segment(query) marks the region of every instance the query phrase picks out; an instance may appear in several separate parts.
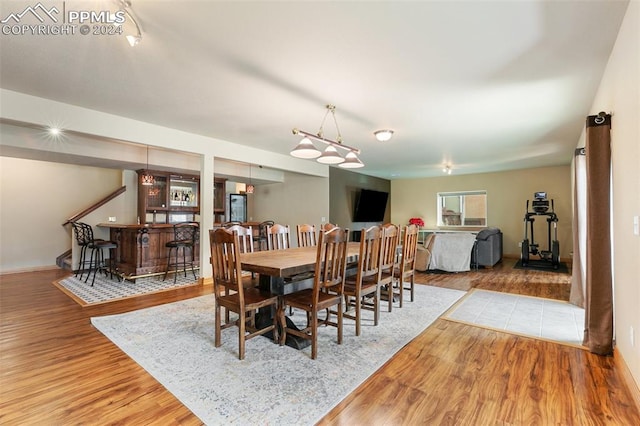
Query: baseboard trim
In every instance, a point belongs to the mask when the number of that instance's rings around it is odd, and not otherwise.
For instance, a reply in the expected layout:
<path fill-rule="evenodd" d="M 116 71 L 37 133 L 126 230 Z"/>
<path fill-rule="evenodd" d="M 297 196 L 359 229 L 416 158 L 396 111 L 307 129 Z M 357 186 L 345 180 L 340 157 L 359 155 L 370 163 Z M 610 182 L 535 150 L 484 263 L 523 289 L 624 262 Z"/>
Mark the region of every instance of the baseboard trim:
<path fill-rule="evenodd" d="M 627 386 L 636 406 L 636 407 L 640 407 L 640 389 L 633 376 L 628 366 L 620 352 L 617 348 L 614 348 L 614 354 L 613 356 L 616 370 L 621 372 L 624 381 Z"/>
<path fill-rule="evenodd" d="M 56 265 L 46 265 L 48 266 L 33 267 L 16 269 L 12 270 L 4 270 L 0 271 L 0 276 L 14 274 L 30 272 L 38 272 L 54 270 L 61 270 L 61 268 Z"/>

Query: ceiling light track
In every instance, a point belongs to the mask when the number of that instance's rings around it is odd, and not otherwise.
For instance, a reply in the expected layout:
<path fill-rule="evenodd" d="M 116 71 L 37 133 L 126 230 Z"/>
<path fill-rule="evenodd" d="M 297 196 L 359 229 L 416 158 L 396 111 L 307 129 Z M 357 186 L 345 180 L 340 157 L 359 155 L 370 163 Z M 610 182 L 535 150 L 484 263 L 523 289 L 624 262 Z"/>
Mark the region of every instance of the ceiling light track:
<path fill-rule="evenodd" d="M 119 5 L 126 15 L 128 20 L 130 20 L 135 26 L 136 34 L 129 34 L 125 36 L 125 37 L 132 48 L 139 44 L 142 39 L 142 32 L 141 27 L 132 12 L 132 6 L 131 1 L 127 0 L 116 0 L 116 3 Z"/>

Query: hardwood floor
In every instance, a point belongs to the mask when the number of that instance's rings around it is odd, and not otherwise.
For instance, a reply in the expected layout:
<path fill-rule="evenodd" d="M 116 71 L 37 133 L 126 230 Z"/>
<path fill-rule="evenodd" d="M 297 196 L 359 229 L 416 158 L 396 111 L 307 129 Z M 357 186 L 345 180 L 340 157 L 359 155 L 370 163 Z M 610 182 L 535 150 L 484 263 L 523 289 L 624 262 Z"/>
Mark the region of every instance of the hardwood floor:
<path fill-rule="evenodd" d="M 615 357 L 599 357 L 581 349 L 512 335 L 438 319 L 320 421 L 321 425 L 423 424 L 499 425 L 543 424 L 584 425 L 640 425 L 640 409 L 633 403 L 638 389 L 626 387 L 622 363 Z M 210 293 L 211 286 L 184 289 L 91 307 L 82 308 L 50 283 L 65 275 L 62 270 L 6 275 L 0 277 L 0 425 L 60 424 L 202 424 L 199 420 L 155 380 L 93 327 L 89 322 L 92 316 L 124 312 Z M 567 274 L 513 270 L 513 260 L 506 259 L 494 269 L 461 274 L 419 274 L 418 282 L 465 290 L 473 287 L 567 300 L 569 287 Z"/>

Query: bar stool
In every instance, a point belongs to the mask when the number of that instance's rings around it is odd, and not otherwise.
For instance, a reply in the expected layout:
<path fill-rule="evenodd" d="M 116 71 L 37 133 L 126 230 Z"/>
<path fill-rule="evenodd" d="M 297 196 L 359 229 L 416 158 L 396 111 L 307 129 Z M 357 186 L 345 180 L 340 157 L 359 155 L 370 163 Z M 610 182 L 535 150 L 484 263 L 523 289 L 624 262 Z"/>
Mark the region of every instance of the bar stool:
<path fill-rule="evenodd" d="M 107 269 L 112 280 L 114 270 L 113 265 L 115 254 L 112 250 L 116 249 L 118 246 L 117 242 L 113 241 L 98 239 L 94 239 L 93 230 L 91 226 L 85 223 L 80 222 L 76 222 L 72 224 L 76 233 L 76 238 L 81 248 L 81 254 L 78 266 L 83 268 L 86 263 L 86 250 L 89 249 L 91 250 L 89 258 L 89 270 L 84 282 L 87 282 L 93 271 L 93 276 L 91 286 L 95 284 L 95 277 L 98 271 L 102 271 L 107 275 Z M 104 251 L 105 249 L 110 251 L 109 260 L 109 264 L 105 262 Z M 82 279 L 84 272 L 84 268 L 79 278 Z"/>
<path fill-rule="evenodd" d="M 78 262 L 78 267 L 75 271 L 75 275 L 77 278 L 80 273 L 80 279 L 82 279 L 87 261 L 86 256 L 87 249 L 89 245 L 94 241 L 93 238 L 92 231 L 90 226 L 84 223 L 80 222 L 71 222 L 77 244 L 80 248 L 80 254 Z"/>
<path fill-rule="evenodd" d="M 190 253 L 190 261 L 188 262 L 195 280 L 197 279 L 194 268 L 194 248 L 200 224 L 191 222 L 178 223 L 173 225 L 174 233 L 174 239 L 166 243 L 165 247 L 169 248 L 169 252 L 167 260 L 167 265 L 163 279 L 165 280 L 171 268 L 175 268 L 174 279 L 174 283 L 176 282 L 178 273 L 178 267 L 183 266 L 184 275 L 186 278 L 187 258 L 187 248 Z M 182 250 L 182 262 L 179 261 L 179 254 L 181 248 Z M 174 261 L 172 261 L 172 254 L 174 257 Z"/>

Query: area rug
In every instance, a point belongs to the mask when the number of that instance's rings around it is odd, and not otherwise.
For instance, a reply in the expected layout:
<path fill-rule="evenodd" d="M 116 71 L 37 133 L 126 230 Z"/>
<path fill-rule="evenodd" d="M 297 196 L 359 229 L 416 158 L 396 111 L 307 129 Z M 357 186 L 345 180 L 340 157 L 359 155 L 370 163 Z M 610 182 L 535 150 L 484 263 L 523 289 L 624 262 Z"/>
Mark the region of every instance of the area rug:
<path fill-rule="evenodd" d="M 557 269 L 554 269 L 550 261 L 531 259 L 528 262 L 527 266 L 522 266 L 522 260 L 520 259 L 514 264 L 514 269 L 530 270 L 560 273 L 568 273 L 568 268 L 565 262 L 559 262 Z"/>
<path fill-rule="evenodd" d="M 222 331 L 222 347 L 214 347 L 214 297 L 209 295 L 123 314 L 92 318 L 92 324 L 155 378 L 206 424 L 313 425 L 405 345 L 427 327 L 463 295 L 463 291 L 416 285 L 415 302 L 409 302 L 391 312 L 382 311 L 378 327 L 365 315 L 361 335 L 356 338 L 354 322 L 345 318 L 343 344 L 337 345 L 335 327 L 320 327 L 318 338 L 318 356 L 315 361 L 310 358 L 311 347 L 300 350 L 274 344 L 272 340 L 261 336 L 247 341 L 245 360 L 238 360 L 238 328 L 232 327 Z M 293 321 L 299 325 L 305 322 L 304 314 L 294 310 Z"/>
<path fill-rule="evenodd" d="M 441 318 L 467 324 L 555 342 L 583 348 L 582 344 L 585 315 L 584 309 L 563 301 L 477 289 L 473 289 Z"/>
<path fill-rule="evenodd" d="M 79 279 L 73 275 L 53 283 L 57 287 L 79 304 L 85 306 L 100 304 L 142 295 L 155 293 L 183 287 L 198 285 L 198 281 L 193 279 L 193 275 L 184 276 L 179 274 L 175 283 L 172 275 L 168 276 L 166 281 L 162 281 L 163 275 L 138 278 L 134 281 L 125 280 L 123 281 L 115 277 L 111 279 L 107 276 L 97 275 L 93 287 L 90 282 Z"/>

